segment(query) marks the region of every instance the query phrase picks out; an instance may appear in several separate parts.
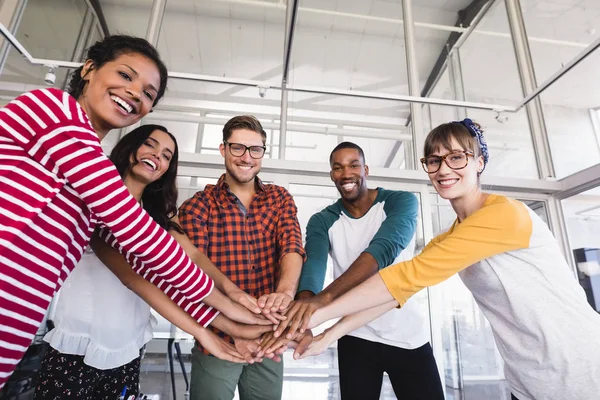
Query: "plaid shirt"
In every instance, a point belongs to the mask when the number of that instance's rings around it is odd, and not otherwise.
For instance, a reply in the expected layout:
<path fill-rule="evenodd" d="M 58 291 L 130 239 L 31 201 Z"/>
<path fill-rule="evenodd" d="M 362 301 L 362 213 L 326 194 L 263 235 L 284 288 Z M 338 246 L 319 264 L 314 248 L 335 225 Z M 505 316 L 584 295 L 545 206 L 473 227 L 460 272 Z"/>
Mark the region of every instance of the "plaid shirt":
<path fill-rule="evenodd" d="M 238 198 L 231 192 L 223 174 L 216 185 L 208 185 L 182 204 L 179 210 L 179 218 L 182 227 L 194 245 L 201 251 L 235 284 L 242 290 L 257 298 L 263 295 L 275 292 L 277 282 L 279 278 L 281 260 L 284 255 L 295 252 L 305 258 L 300 228 L 297 218 L 297 209 L 292 197 L 285 188 L 274 185 L 264 185 L 257 176 L 257 190 L 246 213 L 242 211 Z M 227 337 L 221 331 L 211 328 L 222 337 Z"/>

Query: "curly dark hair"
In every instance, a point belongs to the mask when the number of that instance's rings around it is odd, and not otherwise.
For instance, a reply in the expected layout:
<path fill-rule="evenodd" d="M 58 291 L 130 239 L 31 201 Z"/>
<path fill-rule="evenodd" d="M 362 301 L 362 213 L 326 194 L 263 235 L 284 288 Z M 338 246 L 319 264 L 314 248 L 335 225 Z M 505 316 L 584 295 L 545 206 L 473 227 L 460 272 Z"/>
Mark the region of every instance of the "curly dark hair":
<path fill-rule="evenodd" d="M 146 40 L 142 38 L 125 35 L 112 35 L 106 37 L 102 40 L 97 42 L 89 48 L 85 59 L 93 61 L 93 68 L 99 69 L 106 63 L 114 60 L 122 54 L 138 53 L 146 57 L 155 63 L 159 71 L 160 79 L 160 84 L 157 95 L 153 104 L 155 106 L 165 93 L 168 77 L 168 71 L 157 50 Z M 85 85 L 85 82 L 81 75 L 83 65 L 72 72 L 67 91 L 77 100 L 82 93 Z"/>
<path fill-rule="evenodd" d="M 177 200 L 178 192 L 176 184 L 178 157 L 178 145 L 175 137 L 163 126 L 151 124 L 147 124 L 139 127 L 124 136 L 115 146 L 111 152 L 110 159 L 116 167 L 119 173 L 123 177 L 137 162 L 137 160 L 132 163 L 131 158 L 135 158 L 137 151 L 152 133 L 157 130 L 167 133 L 171 138 L 175 144 L 175 150 L 168 169 L 161 178 L 147 185 L 142 195 L 142 199 L 143 207 L 154 220 L 162 227 L 167 230 L 175 230 L 180 233 L 184 233 L 180 226 L 170 219 L 177 214 Z"/>

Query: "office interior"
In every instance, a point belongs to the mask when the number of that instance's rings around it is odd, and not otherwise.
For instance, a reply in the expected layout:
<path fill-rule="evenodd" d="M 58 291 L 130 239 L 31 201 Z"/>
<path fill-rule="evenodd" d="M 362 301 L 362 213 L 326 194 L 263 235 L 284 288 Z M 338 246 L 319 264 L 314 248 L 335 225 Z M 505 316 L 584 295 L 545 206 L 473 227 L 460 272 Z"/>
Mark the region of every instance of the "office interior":
<path fill-rule="evenodd" d="M 600 57 L 600 2 L 593 0 L 4 0 L 0 2 L 0 102 L 2 106 L 21 93 L 40 87 L 65 87 L 69 73 L 81 63 L 86 47 L 108 34 L 121 33 L 144 37 L 157 47 L 171 75 L 165 97 L 140 124 L 155 123 L 167 126 L 178 140 L 180 151 L 178 186 L 180 203 L 219 178 L 225 169 L 218 150 L 223 123 L 237 114 L 257 115 L 267 132 L 267 148 L 260 179 L 286 187 L 295 199 L 303 231 L 311 215 L 336 201 L 339 195 L 329 178 L 328 154 L 339 142 L 352 140 L 363 148 L 370 171 L 369 186 L 412 191 L 419 198 L 420 206 L 417 234 L 417 250 L 452 223 L 455 217 L 449 203 L 438 196 L 418 163 L 425 135 L 438 124 L 469 117 L 483 126 L 489 146 L 491 162 L 480 180 L 485 190 L 521 199 L 546 221 L 595 310 L 600 310 L 600 83 L 597 73 Z M 427 290 L 431 341 L 448 400 L 511 399 L 504 381 L 503 363 L 495 345 L 490 326 L 457 276 Z M 160 317 L 154 339 L 146 348 L 142 370 L 142 392 L 159 394 L 161 399 L 185 398 L 192 339 Z M 321 356 L 296 362 L 286 353 L 283 399 L 339 399 L 335 345 Z M 134 126 L 110 133 L 102 145 L 109 149 Z M 386 382 L 380 399 L 395 399 L 391 386 Z M 168 349 L 174 354 L 174 364 L 169 364 Z M 180 366 L 176 347 L 182 351 Z"/>

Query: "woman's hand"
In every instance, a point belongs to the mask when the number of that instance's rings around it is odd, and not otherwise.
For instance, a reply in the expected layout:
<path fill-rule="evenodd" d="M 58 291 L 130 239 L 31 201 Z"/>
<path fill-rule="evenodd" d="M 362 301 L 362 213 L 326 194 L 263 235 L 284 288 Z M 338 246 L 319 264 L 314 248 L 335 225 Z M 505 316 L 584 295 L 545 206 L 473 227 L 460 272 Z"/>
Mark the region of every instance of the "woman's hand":
<path fill-rule="evenodd" d="M 302 359 L 311 356 L 315 356 L 321 354 L 331 345 L 331 341 L 327 335 L 327 331 L 326 331 L 314 338 L 310 334 L 310 340 L 306 337 L 300 340 L 294 352 L 293 358 L 296 360 Z"/>
<path fill-rule="evenodd" d="M 202 328 L 194 337 L 200 342 L 203 347 L 216 357 L 220 359 L 236 363 L 245 363 L 246 361 L 236 349 L 235 347 L 221 339 L 215 334 L 209 330 Z"/>

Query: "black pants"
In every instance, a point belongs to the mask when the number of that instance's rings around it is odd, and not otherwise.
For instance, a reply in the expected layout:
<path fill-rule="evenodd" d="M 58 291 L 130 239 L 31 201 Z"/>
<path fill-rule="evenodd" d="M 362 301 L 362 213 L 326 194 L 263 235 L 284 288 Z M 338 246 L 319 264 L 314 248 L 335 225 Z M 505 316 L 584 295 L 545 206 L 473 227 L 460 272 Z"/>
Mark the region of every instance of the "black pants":
<path fill-rule="evenodd" d="M 417 349 L 409 350 L 350 336 L 344 336 L 338 340 L 338 359 L 341 396 L 342 400 L 379 400 L 384 372 L 388 373 L 396 398 L 404 400 L 444 400 L 440 378 L 431 347 L 429 343 Z"/>
<path fill-rule="evenodd" d="M 138 394 L 140 363 L 139 357 L 127 364 L 113 369 L 102 370 L 89 366 L 83 362 L 83 356 L 64 354 L 50 347 L 43 360 L 34 395 L 34 399 L 53 400 L 71 399 L 84 400 L 115 400 L 121 393 L 124 387 L 127 386 L 127 396 Z"/>

